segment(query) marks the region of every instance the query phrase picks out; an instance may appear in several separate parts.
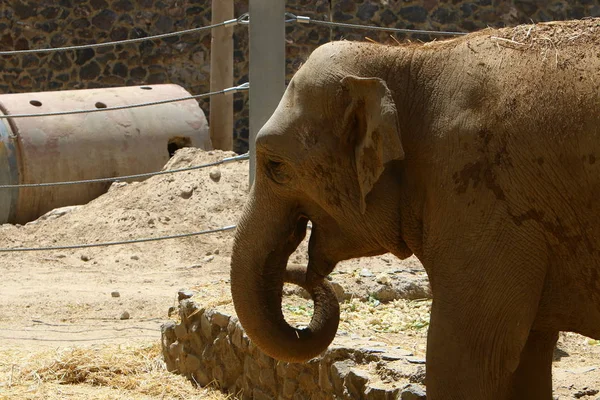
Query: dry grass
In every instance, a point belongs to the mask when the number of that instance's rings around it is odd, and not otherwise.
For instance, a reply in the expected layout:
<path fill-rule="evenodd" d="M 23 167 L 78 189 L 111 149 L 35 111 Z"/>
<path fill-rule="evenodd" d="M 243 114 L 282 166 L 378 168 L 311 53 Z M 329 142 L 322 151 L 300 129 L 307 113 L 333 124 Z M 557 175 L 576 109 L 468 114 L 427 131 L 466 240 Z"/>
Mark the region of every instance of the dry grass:
<path fill-rule="evenodd" d="M 51 400 L 69 398 L 102 399 L 197 399 L 222 400 L 230 398 L 215 390 L 197 388 L 183 377 L 166 371 L 160 352 L 160 345 L 155 343 L 142 343 L 134 345 L 111 345 L 38 352 L 24 357 L 23 351 L 16 350 L 0 352 L 0 399 L 46 399 Z"/>
<path fill-rule="evenodd" d="M 429 323 L 431 300 L 397 300 L 387 303 L 380 303 L 377 299 L 372 298 L 365 302 L 358 299 L 353 299 L 341 303 L 340 324 L 339 328 L 346 331 L 357 332 L 364 336 L 385 333 L 397 333 L 410 331 L 426 333 Z M 295 296 L 291 296 L 284 299 L 283 308 L 286 319 L 293 325 L 307 325 L 313 313 L 313 305 L 311 301 Z"/>
<path fill-rule="evenodd" d="M 568 21 L 558 21 L 545 23 L 535 24 L 520 25 L 513 28 L 508 28 L 500 30 L 497 35 L 490 37 L 499 45 L 523 50 L 531 48 L 538 49 L 555 49 L 575 43 L 600 44 L 600 18 L 591 18 L 582 20 Z"/>

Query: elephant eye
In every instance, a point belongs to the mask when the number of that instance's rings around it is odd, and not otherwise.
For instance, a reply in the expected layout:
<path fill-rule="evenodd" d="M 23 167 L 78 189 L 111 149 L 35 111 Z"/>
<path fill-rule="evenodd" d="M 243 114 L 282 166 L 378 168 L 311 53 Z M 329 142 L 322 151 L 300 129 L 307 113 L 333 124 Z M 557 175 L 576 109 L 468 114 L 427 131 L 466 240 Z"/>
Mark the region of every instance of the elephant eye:
<path fill-rule="evenodd" d="M 267 172 L 270 178 L 276 182 L 281 184 L 289 182 L 290 178 L 286 164 L 282 162 L 273 160 L 267 160 Z"/>

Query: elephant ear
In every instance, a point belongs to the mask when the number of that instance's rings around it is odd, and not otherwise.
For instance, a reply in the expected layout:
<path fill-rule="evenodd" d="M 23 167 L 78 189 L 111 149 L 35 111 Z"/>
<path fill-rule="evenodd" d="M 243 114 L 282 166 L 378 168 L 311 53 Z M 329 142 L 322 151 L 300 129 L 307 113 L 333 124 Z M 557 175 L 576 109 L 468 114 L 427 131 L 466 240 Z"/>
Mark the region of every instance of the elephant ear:
<path fill-rule="evenodd" d="M 349 139 L 354 145 L 354 153 L 360 191 L 360 203 L 361 211 L 364 215 L 366 209 L 366 198 L 384 170 L 384 166 L 387 161 L 404 159 L 404 152 L 401 141 L 396 107 L 389 89 L 384 80 L 377 78 L 363 78 L 352 76 L 347 76 L 340 81 L 350 97 L 350 103 L 346 110 L 344 118 L 344 130 L 350 134 Z"/>

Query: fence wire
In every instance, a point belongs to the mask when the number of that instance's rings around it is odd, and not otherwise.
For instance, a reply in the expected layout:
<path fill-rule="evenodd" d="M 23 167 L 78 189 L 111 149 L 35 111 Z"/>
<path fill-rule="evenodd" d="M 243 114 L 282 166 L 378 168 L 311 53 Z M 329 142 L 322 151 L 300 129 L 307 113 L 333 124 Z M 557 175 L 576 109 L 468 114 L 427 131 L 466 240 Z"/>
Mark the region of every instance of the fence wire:
<path fill-rule="evenodd" d="M 456 36 L 469 34 L 464 32 L 446 31 L 421 30 L 417 29 L 394 28 L 366 25 L 343 23 L 330 21 L 316 20 L 306 16 L 297 16 L 291 13 L 286 13 L 286 22 L 297 22 L 301 24 L 311 24 L 324 26 L 337 27 L 352 29 L 370 30 L 403 33 L 411 33 L 437 35 L 456 35 Z"/>
<path fill-rule="evenodd" d="M 124 176 L 101 178 L 84 180 L 57 182 L 39 183 L 31 183 L 8 185 L 0 185 L 0 189 L 28 188 L 69 185 L 90 183 L 113 182 L 154 176 L 189 171 L 211 167 L 231 162 L 240 161 L 249 159 L 249 154 L 246 153 L 238 156 L 223 158 L 222 160 L 211 163 L 195 166 L 176 169 L 129 175 Z"/>
<path fill-rule="evenodd" d="M 249 83 L 247 83 L 217 91 L 183 97 L 171 99 L 160 100 L 152 102 L 141 103 L 119 106 L 98 108 L 92 109 L 72 110 L 53 112 L 26 114 L 4 114 L 0 115 L 0 119 L 25 118 L 40 117 L 57 116 L 101 112 L 127 109 L 157 105 L 169 103 L 209 97 L 222 94 L 233 93 L 249 90 Z"/>
<path fill-rule="evenodd" d="M 112 46 L 128 44 L 141 42 L 149 40 L 155 40 L 192 33 L 195 33 L 220 27 L 224 27 L 230 25 L 244 25 L 243 19 L 248 17 L 244 15 L 236 19 L 227 20 L 220 23 L 173 32 L 143 37 L 100 43 L 96 43 L 81 45 L 41 49 L 30 49 L 7 51 L 0 51 L 0 56 L 9 55 L 31 54 L 38 53 L 45 53 L 66 51 L 79 50 Z"/>
<path fill-rule="evenodd" d="M 188 233 L 150 238 L 146 238 L 109 242 L 86 244 L 82 244 L 59 246 L 33 247 L 4 248 L 0 248 L 0 253 L 15 252 L 51 251 L 54 250 L 66 250 L 99 247 L 106 247 L 110 246 L 132 244 L 166 240 L 190 237 L 194 236 L 229 231 L 235 229 L 236 225 L 231 225 L 220 228 Z"/>

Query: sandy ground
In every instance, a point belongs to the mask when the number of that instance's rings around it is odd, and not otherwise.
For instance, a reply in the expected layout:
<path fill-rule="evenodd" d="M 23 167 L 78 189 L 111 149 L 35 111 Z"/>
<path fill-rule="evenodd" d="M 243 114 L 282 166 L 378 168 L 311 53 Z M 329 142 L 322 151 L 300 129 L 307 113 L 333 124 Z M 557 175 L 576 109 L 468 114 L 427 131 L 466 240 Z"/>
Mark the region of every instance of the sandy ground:
<path fill-rule="evenodd" d="M 0 253 L 0 322 L 0 398 L 48 398 L 48 389 L 60 398 L 93 398 L 156 398 L 123 394 L 105 386 L 48 384 L 16 392 L 15 374 L 26 369 L 24 365 L 37 355 L 74 348 L 94 348 L 159 342 L 160 325 L 168 319 L 168 308 L 176 305 L 177 290 L 190 287 L 198 292 L 197 298 L 205 301 L 229 303 L 228 275 L 233 232 L 222 232 L 182 239 L 127 245 L 74 250 Z M 201 170 L 153 177 L 141 183 L 113 184 L 108 193 L 84 206 L 76 207 L 61 216 L 51 216 L 23 226 L 0 225 L 0 247 L 35 247 L 125 240 L 200 231 L 235 224 L 242 210 L 248 185 L 247 162 L 241 161 Z M 578 398 L 597 399 L 600 388 L 600 344 L 575 334 L 562 334 L 559 347 L 563 356 L 554 363 L 555 396 L 560 399 Z M 400 330 L 382 326 L 390 315 L 391 305 L 370 304 L 368 312 L 353 314 L 348 309 L 342 328 L 355 334 L 402 346 L 424 356 L 426 331 L 426 323 L 402 325 Z M 417 260 L 411 259 L 401 262 L 388 255 L 369 259 L 354 260 L 340 265 L 334 278 L 347 289 L 360 284 L 360 271 L 366 268 L 375 276 L 395 270 L 409 269 L 423 275 Z M 234 154 L 184 149 L 178 152 L 165 168 L 177 168 L 211 162 Z M 302 246 L 292 258 L 294 262 L 306 262 Z M 369 320 L 359 319 L 369 313 Z"/>

